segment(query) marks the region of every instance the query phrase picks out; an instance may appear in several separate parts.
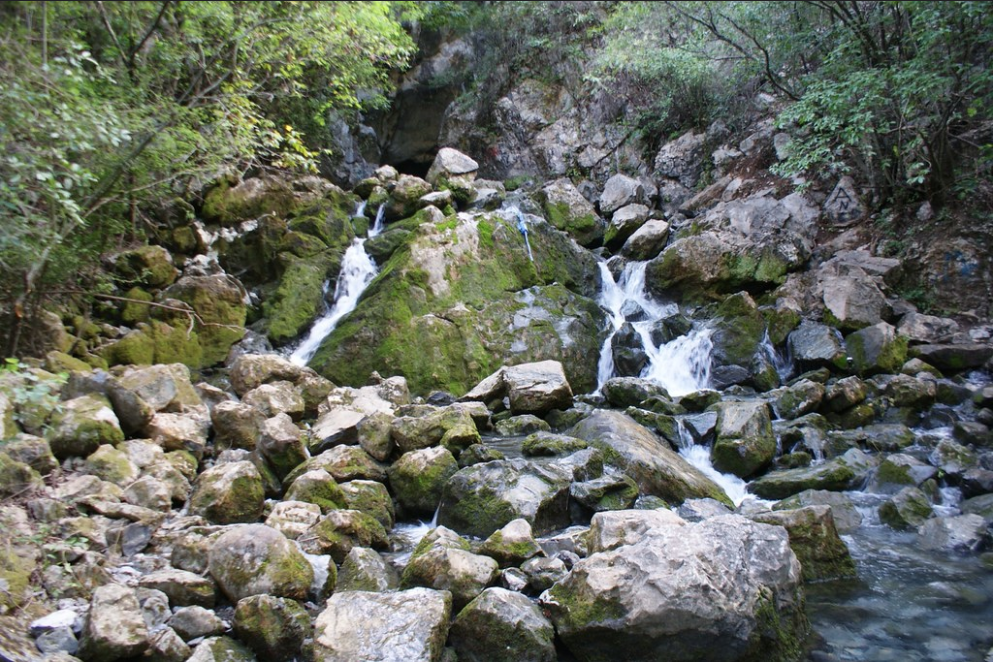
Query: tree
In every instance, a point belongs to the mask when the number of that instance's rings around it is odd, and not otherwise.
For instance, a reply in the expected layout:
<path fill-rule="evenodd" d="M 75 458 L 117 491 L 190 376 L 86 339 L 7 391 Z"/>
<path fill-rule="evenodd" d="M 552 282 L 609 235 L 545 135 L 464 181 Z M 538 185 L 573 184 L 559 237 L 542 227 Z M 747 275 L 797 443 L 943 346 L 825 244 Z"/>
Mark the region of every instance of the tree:
<path fill-rule="evenodd" d="M 0 294 L 10 314 L 6 353 L 14 354 L 26 306 L 44 284 L 63 283 L 124 230 L 137 235 L 145 204 L 193 178 L 226 168 L 281 167 L 314 169 L 318 152 L 292 124 L 301 119 L 318 128 L 327 111 L 383 102 L 391 83 L 390 72 L 406 65 L 414 45 L 400 22 L 420 16 L 421 10 L 415 2 L 160 2 L 11 2 L 0 8 L 0 133 L 0 209 L 7 218 L 0 228 Z M 309 108 L 311 118 L 286 117 L 288 101 L 311 95 L 322 100 Z"/>

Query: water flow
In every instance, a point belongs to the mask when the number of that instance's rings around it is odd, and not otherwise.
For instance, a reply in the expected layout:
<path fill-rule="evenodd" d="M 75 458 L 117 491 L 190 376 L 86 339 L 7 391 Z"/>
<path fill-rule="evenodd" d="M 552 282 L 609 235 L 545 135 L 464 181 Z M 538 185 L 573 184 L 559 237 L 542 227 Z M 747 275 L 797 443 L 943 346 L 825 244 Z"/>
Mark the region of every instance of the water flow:
<path fill-rule="evenodd" d="M 297 365 L 304 366 L 310 361 L 323 341 L 335 328 L 342 318 L 354 310 L 363 292 L 378 272 L 376 265 L 364 248 L 366 238 L 356 238 L 345 252 L 340 272 L 335 288 L 334 301 L 327 313 L 316 321 L 303 341 L 290 356 L 290 361 Z M 367 238 L 375 237 L 382 232 L 385 206 L 381 205 L 378 210 L 373 225 L 369 230 Z M 357 215 L 364 211 L 364 200 L 356 211 Z"/>
<path fill-rule="evenodd" d="M 747 492 L 746 481 L 732 474 L 722 474 L 712 466 L 709 447 L 696 444 L 692 436 L 686 428 L 682 420 L 676 418 L 679 440 L 679 454 L 691 464 L 722 488 L 737 508 L 746 498 L 756 498 Z"/>
<path fill-rule="evenodd" d="M 635 313 L 640 320 L 631 324 L 639 336 L 649 361 L 641 376 L 660 384 L 674 397 L 708 387 L 710 374 L 711 330 L 704 328 L 696 328 L 686 335 L 656 346 L 651 336 L 653 327 L 658 321 L 679 312 L 677 305 L 659 303 L 646 293 L 645 284 L 646 262 L 627 262 L 617 282 L 605 262 L 599 262 L 602 285 L 599 303 L 609 314 L 611 329 L 601 349 L 598 365 L 598 394 L 614 372 L 612 346 L 614 337 L 624 324 L 628 313 Z"/>

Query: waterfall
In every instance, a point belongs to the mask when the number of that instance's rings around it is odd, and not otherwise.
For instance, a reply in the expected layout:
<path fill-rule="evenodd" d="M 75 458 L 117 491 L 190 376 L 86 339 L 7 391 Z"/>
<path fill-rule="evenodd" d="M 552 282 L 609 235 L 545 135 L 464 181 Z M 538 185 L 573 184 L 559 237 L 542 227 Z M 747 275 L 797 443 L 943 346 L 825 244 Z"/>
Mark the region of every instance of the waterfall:
<path fill-rule="evenodd" d="M 614 337 L 630 315 L 638 319 L 631 324 L 638 334 L 649 363 L 640 375 L 663 386 L 671 395 L 677 396 L 708 387 L 710 374 L 711 330 L 707 328 L 695 328 L 686 335 L 657 346 L 652 339 L 652 329 L 655 323 L 678 312 L 677 305 L 659 303 L 648 294 L 645 288 L 645 277 L 647 262 L 628 262 L 616 282 L 606 263 L 602 261 L 598 263 L 603 284 L 598 302 L 609 314 L 611 330 L 601 349 L 598 365 L 598 394 L 614 372 L 612 346 Z"/>
<path fill-rule="evenodd" d="M 676 418 L 679 440 L 679 454 L 691 464 L 722 488 L 737 508 L 747 498 L 755 499 L 754 495 L 749 494 L 744 480 L 732 474 L 724 474 L 716 470 L 713 466 L 710 455 L 710 447 L 696 444 L 681 418 Z"/>
<path fill-rule="evenodd" d="M 373 224 L 366 238 L 355 238 L 344 254 L 340 272 L 336 283 L 333 303 L 327 312 L 313 324 L 307 336 L 289 357 L 294 364 L 302 366 L 306 365 L 314 355 L 322 342 L 335 328 L 342 318 L 354 310 L 362 294 L 378 272 L 378 268 L 365 250 L 364 246 L 366 239 L 374 237 L 383 232 L 385 205 L 380 205 Z M 356 210 L 356 215 L 361 215 L 366 205 L 364 200 Z"/>

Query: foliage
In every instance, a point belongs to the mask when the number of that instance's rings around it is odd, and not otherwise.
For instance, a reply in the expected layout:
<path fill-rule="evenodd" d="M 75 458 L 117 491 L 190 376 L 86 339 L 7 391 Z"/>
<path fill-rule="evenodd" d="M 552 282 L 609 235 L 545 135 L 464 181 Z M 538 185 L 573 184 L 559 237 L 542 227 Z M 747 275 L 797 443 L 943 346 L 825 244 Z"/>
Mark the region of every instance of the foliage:
<path fill-rule="evenodd" d="M 275 166 L 314 171 L 322 142 L 303 133 L 320 130 L 328 112 L 384 104 L 394 70 L 406 65 L 414 44 L 400 22 L 418 18 L 424 10 L 415 2 L 160 2 L 8 2 L 0 6 L 0 212 L 5 217 L 0 229 L 0 295 L 11 313 L 8 355 L 17 344 L 17 331 L 29 300 L 50 284 L 77 281 L 95 256 L 128 235 L 140 236 L 141 225 L 155 222 L 146 215 L 152 201 L 194 179 L 224 170 Z"/>
<path fill-rule="evenodd" d="M 68 381 L 69 373 L 62 373 L 41 377 L 34 371 L 20 363 L 17 359 L 6 358 L 0 374 L 11 376 L 6 392 L 14 405 L 14 417 L 17 422 L 23 424 L 31 421 L 32 412 L 61 412 L 59 390 Z"/>

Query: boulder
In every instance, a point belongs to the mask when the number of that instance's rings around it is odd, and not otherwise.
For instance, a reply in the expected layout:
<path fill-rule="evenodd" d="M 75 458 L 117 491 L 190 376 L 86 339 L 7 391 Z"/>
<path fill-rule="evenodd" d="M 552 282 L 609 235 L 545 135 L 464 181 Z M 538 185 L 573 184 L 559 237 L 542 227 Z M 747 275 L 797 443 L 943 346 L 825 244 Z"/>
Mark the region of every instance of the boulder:
<path fill-rule="evenodd" d="M 823 490 L 813 490 L 806 490 L 786 499 L 780 501 L 773 505 L 773 510 L 782 510 L 795 509 L 813 505 L 825 505 L 830 507 L 836 528 L 840 534 L 849 534 L 858 529 L 862 523 L 862 516 L 855 506 L 851 498 L 842 493 Z"/>
<path fill-rule="evenodd" d="M 285 478 L 291 471 L 309 458 L 309 453 L 301 438 L 301 431 L 293 422 L 290 416 L 285 413 L 280 413 L 263 421 L 259 428 L 259 438 L 257 448 L 272 468 L 279 479 Z"/>
<path fill-rule="evenodd" d="M 855 330 L 881 323 L 889 317 L 889 307 L 883 294 L 870 278 L 863 272 L 850 275 L 826 275 L 822 277 L 823 297 L 826 321 L 842 329 Z"/>
<path fill-rule="evenodd" d="M 83 659 L 98 662 L 130 659 L 141 656 L 148 647 L 148 631 L 134 589 L 114 583 L 98 587 L 94 590 L 80 644 L 79 656 Z"/>
<path fill-rule="evenodd" d="M 228 624 L 223 621 L 212 611 L 199 606 L 178 607 L 166 624 L 185 641 L 190 641 L 194 639 L 219 635 L 229 628 Z"/>
<path fill-rule="evenodd" d="M 260 427 L 266 417 L 256 408 L 240 402 L 227 401 L 219 403 L 211 410 L 211 420 L 214 432 L 214 442 L 216 447 L 222 451 L 230 448 L 252 450 L 256 448 L 260 435 Z"/>
<path fill-rule="evenodd" d="M 381 593 L 358 591 L 339 591 L 332 595 L 314 623 L 314 658 L 325 662 L 351 662 L 358 659 L 376 660 L 380 662 L 440 662 L 449 630 L 452 606 L 450 592 L 424 588 L 414 588 L 392 593 Z"/>
<path fill-rule="evenodd" d="M 118 419 L 106 398 L 98 395 L 84 395 L 61 403 L 62 412 L 53 424 L 47 437 L 52 451 L 56 458 L 61 459 L 72 456 L 88 456 L 103 444 L 116 445 L 125 439 Z"/>
<path fill-rule="evenodd" d="M 959 330 L 959 325 L 955 320 L 928 315 L 912 311 L 905 314 L 900 320 L 896 328 L 898 334 L 907 337 L 910 342 L 916 344 L 940 344 L 949 341 Z"/>
<path fill-rule="evenodd" d="M 298 389 L 289 381 L 279 381 L 260 385 L 242 396 L 242 403 L 253 407 L 262 413 L 267 418 L 281 414 L 287 414 L 294 420 L 299 420 L 303 415 L 306 409 L 306 404 Z"/>
<path fill-rule="evenodd" d="M 304 601 L 314 580 L 313 568 L 296 546 L 280 532 L 263 524 L 253 524 L 230 528 L 213 542 L 209 551 L 208 570 L 221 590 L 233 603 L 250 596 L 263 594 Z"/>
<path fill-rule="evenodd" d="M 304 549 L 310 554 L 329 554 L 336 563 L 341 564 L 354 547 L 366 547 L 386 550 L 389 545 L 386 530 L 377 519 L 361 511 L 348 509 L 329 510 L 310 530 L 300 541 Z"/>
<path fill-rule="evenodd" d="M 285 358 L 274 354 L 246 354 L 238 357 L 231 365 L 229 371 L 229 379 L 236 394 L 241 397 L 250 391 L 264 384 L 277 381 L 287 381 L 295 383 L 301 380 L 306 372 L 313 372 L 308 369 L 294 364 Z"/>
<path fill-rule="evenodd" d="M 717 405 L 718 416 L 715 441 L 711 451 L 711 457 L 715 468 L 719 471 L 736 475 L 743 478 L 750 476 L 768 465 L 775 455 L 777 446 L 776 439 L 773 433 L 768 405 L 761 401 L 726 401 Z"/>
<path fill-rule="evenodd" d="M 316 505 L 323 512 L 346 507 L 346 498 L 343 491 L 332 475 L 322 468 L 314 468 L 296 476 L 288 485 L 283 501 L 297 501 Z"/>
<path fill-rule="evenodd" d="M 390 436 L 402 453 L 405 453 L 442 444 L 456 452 L 480 440 L 479 432 L 470 414 L 465 411 L 452 406 L 430 411 L 422 416 L 402 416 L 394 418 L 390 426 Z"/>
<path fill-rule="evenodd" d="M 678 181 L 681 185 L 689 189 L 695 188 L 702 173 L 705 161 L 703 151 L 706 138 L 706 134 L 689 131 L 678 138 L 663 145 L 655 156 L 654 165 L 656 173 L 661 177 Z"/>
<path fill-rule="evenodd" d="M 535 604 L 523 594 L 505 589 L 493 587 L 486 589 L 460 612 L 452 626 L 449 637 L 451 644 L 459 658 L 468 662 L 554 662 L 558 659 L 554 644 L 554 630 L 552 625 Z"/>
<path fill-rule="evenodd" d="M 809 627 L 804 612 L 800 565 L 790 548 L 787 533 L 783 528 L 756 523 L 734 515 L 725 515 L 694 524 L 671 523 L 654 526 L 636 543 L 593 554 L 577 563 L 567 577 L 542 594 L 538 602 L 550 616 L 557 633 L 570 653 L 580 660 L 691 660 L 709 658 L 718 650 L 720 659 L 799 659 Z"/>
<path fill-rule="evenodd" d="M 397 590 L 399 586 L 399 578 L 392 566 L 388 565 L 379 553 L 369 548 L 359 547 L 353 547 L 341 565 L 336 584 L 336 591 L 358 591 L 387 592 Z"/>
<path fill-rule="evenodd" d="M 813 505 L 789 510 L 771 511 L 754 515 L 750 518 L 761 523 L 783 526 L 789 534 L 790 545 L 800 562 L 804 581 L 808 582 L 855 578 L 857 575 L 855 565 L 847 546 L 840 536 L 834 522 L 831 507 L 824 505 Z"/>
<path fill-rule="evenodd" d="M 215 636 L 203 640 L 196 647 L 192 656 L 188 658 L 187 662 L 256 662 L 256 658 L 252 651 L 239 641 L 226 636 Z"/>
<path fill-rule="evenodd" d="M 160 288 L 165 287 L 175 282 L 179 272 L 174 265 L 172 255 L 162 246 L 148 245 L 121 253 L 113 257 L 113 265 L 115 272 L 125 281 L 152 288 Z"/>
<path fill-rule="evenodd" d="M 917 459 L 909 454 L 893 453 L 882 460 L 872 475 L 866 488 L 869 491 L 884 494 L 894 494 L 907 486 L 917 487 L 938 474 L 936 468 Z"/>
<path fill-rule="evenodd" d="M 526 560 L 542 553 L 542 549 L 534 539 L 531 526 L 525 519 L 517 519 L 512 521 L 499 530 L 490 535 L 479 548 L 479 552 L 496 560 L 503 567 L 518 566 Z"/>
<path fill-rule="evenodd" d="M 803 368 L 817 368 L 823 366 L 831 366 L 841 368 L 846 367 L 846 356 L 844 343 L 838 331 L 826 325 L 804 320 L 799 327 L 790 333 L 788 337 L 789 348 L 794 360 Z"/>
<path fill-rule="evenodd" d="M 362 512 L 373 517 L 388 531 L 392 529 L 396 519 L 393 500 L 386 486 L 382 482 L 365 480 L 353 480 L 341 484 L 340 486 L 345 499 L 345 508 Z"/>
<path fill-rule="evenodd" d="M 233 625 L 235 634 L 252 649 L 258 658 L 278 662 L 288 662 L 299 655 L 305 639 L 311 635 L 311 624 L 310 617 L 302 606 L 294 600 L 266 595 L 254 595 L 239 600 L 235 608 Z"/>
<path fill-rule="evenodd" d="M 496 580 L 499 573 L 498 563 L 490 557 L 472 553 L 469 549 L 469 544 L 453 531 L 441 526 L 432 530 L 419 542 L 403 572 L 401 579 L 401 589 L 418 586 L 451 591 L 454 609 L 460 610 Z"/>
<path fill-rule="evenodd" d="M 872 326 L 868 326 L 847 336 L 845 340 L 852 362 L 852 370 L 862 376 L 884 372 L 897 373 L 907 359 L 907 339 L 897 336 L 894 327 L 884 322 L 880 322 Z"/>
<path fill-rule="evenodd" d="M 914 346 L 911 352 L 912 356 L 918 358 L 943 371 L 953 372 L 967 370 L 973 368 L 980 368 L 988 362 L 993 355 L 993 345 L 974 343 L 968 344 L 930 344 Z"/>
<path fill-rule="evenodd" d="M 257 468 L 250 461 L 239 461 L 230 463 L 220 464 L 208 469 L 198 476 L 189 499 L 189 508 L 191 513 L 199 515 L 214 523 L 225 524 L 258 521 L 263 509 L 264 491 L 262 479 Z"/>
<path fill-rule="evenodd" d="M 918 487 L 905 487 L 877 508 L 879 517 L 881 522 L 897 530 L 916 530 L 929 518 L 933 515 L 933 509 L 927 496 Z"/>
<path fill-rule="evenodd" d="M 223 362 L 226 358 L 231 347 L 245 335 L 244 326 L 247 314 L 247 295 L 244 288 L 238 280 L 226 274 L 217 274 L 208 276 L 185 276 L 169 287 L 165 292 L 167 296 L 184 302 L 191 306 L 199 318 L 197 332 L 202 350 L 201 365 L 208 366 Z"/>
<path fill-rule="evenodd" d="M 646 222 L 628 237 L 621 249 L 621 255 L 629 259 L 639 261 L 650 260 L 656 257 L 664 248 L 668 240 L 670 232 L 670 224 L 666 221 L 659 219 L 651 219 Z"/>
<path fill-rule="evenodd" d="M 630 510 L 598 513 L 593 516 L 587 536 L 588 551 L 590 554 L 613 550 L 625 545 L 633 545 L 645 538 L 653 529 L 671 526 L 683 526 L 687 523 L 678 515 L 672 511 L 662 508 L 647 510 Z"/>
<path fill-rule="evenodd" d="M 374 459 L 359 446 L 336 446 L 306 461 L 291 472 L 284 480 L 284 484 L 291 485 L 300 475 L 316 469 L 322 469 L 332 476 L 337 482 L 345 482 L 353 480 L 372 480 L 382 482 L 386 480 L 386 466 Z"/>
<path fill-rule="evenodd" d="M 965 554 L 979 552 L 988 548 L 990 544 L 990 533 L 983 517 L 973 514 L 966 514 L 952 517 L 942 517 L 929 519 L 917 529 L 917 540 L 920 547 L 927 550 Z"/>
<path fill-rule="evenodd" d="M 783 499 L 807 490 L 846 491 L 861 483 L 868 470 L 868 457 L 853 448 L 844 455 L 813 466 L 769 472 L 748 484 L 749 492 L 766 499 Z"/>
<path fill-rule="evenodd" d="M 825 396 L 826 390 L 823 384 L 806 379 L 801 380 L 788 386 L 769 393 L 770 396 L 774 398 L 771 403 L 775 412 L 779 418 L 789 420 L 796 419 L 817 410 Z"/>
<path fill-rule="evenodd" d="M 525 518 L 539 535 L 569 525 L 568 492 L 571 476 L 562 470 L 544 469 L 527 461 L 518 459 L 487 462 L 470 466 L 456 472 L 447 482 L 438 511 L 438 522 L 465 534 L 484 538 L 518 518 Z"/>
<path fill-rule="evenodd" d="M 645 204 L 629 204 L 614 212 L 604 234 L 604 242 L 607 247 L 613 249 L 618 249 L 639 229 L 646 223 L 651 211 Z"/>
<path fill-rule="evenodd" d="M 545 217 L 552 226 L 569 234 L 582 246 L 593 246 L 603 240 L 604 224 L 591 203 L 587 201 L 568 178 L 562 178 L 548 183 L 538 192 L 537 197 L 542 206 Z"/>
<path fill-rule="evenodd" d="M 644 185 L 638 180 L 622 174 L 615 174 L 607 180 L 599 199 L 600 210 L 604 214 L 611 214 L 621 208 L 631 204 L 645 204 L 648 200 Z"/>
<path fill-rule="evenodd" d="M 544 361 L 502 368 L 488 377 L 463 396 L 463 400 L 489 401 L 506 396 L 509 397 L 511 412 L 515 414 L 533 414 L 542 415 L 554 409 L 568 410 L 572 405 L 573 393 L 560 361 Z"/>
<path fill-rule="evenodd" d="M 272 511 L 265 521 L 266 525 L 277 530 L 291 540 L 296 540 L 305 533 L 320 520 L 322 510 L 317 504 L 294 500 L 288 495 L 283 500 L 274 505 Z"/>
<path fill-rule="evenodd" d="M 642 494 L 654 495 L 672 503 L 679 503 L 689 498 L 711 497 L 729 506 L 733 505 L 722 489 L 679 455 L 671 450 L 650 431 L 623 413 L 598 409 L 594 414 L 579 423 L 568 433 L 572 436 L 587 441 L 591 446 L 600 450 L 608 463 L 616 466 L 636 481 Z"/>
<path fill-rule="evenodd" d="M 407 516 L 431 516 L 436 511 L 448 479 L 458 471 L 458 463 L 450 451 L 442 447 L 432 447 L 406 453 L 387 470 L 390 486 L 398 504 Z"/>
<path fill-rule="evenodd" d="M 138 584 L 141 588 L 161 591 L 168 599 L 170 606 L 199 606 L 207 608 L 213 608 L 216 600 L 214 582 L 199 574 L 174 568 L 168 568 L 149 573 L 139 579 Z"/>

